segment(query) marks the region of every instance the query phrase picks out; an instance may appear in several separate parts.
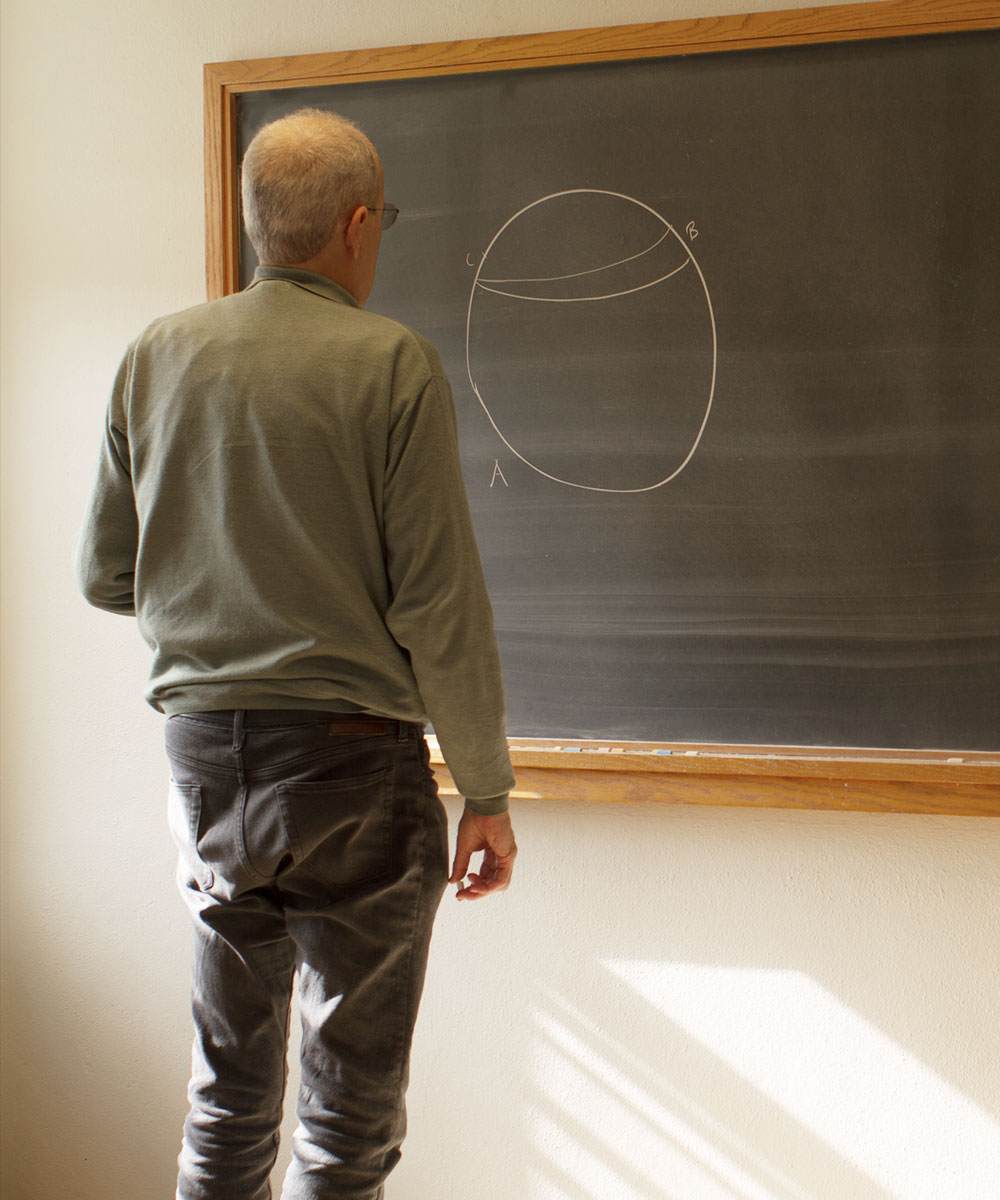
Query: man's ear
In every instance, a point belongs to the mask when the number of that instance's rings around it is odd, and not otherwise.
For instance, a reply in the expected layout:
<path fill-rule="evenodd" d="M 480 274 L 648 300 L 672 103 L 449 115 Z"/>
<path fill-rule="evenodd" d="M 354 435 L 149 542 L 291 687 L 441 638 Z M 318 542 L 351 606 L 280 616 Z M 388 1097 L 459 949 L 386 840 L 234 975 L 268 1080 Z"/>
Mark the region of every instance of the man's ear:
<path fill-rule="evenodd" d="M 354 210 L 347 224 L 344 235 L 345 243 L 349 254 L 354 258 L 359 253 L 363 228 L 370 215 L 366 206 L 361 205 Z"/>

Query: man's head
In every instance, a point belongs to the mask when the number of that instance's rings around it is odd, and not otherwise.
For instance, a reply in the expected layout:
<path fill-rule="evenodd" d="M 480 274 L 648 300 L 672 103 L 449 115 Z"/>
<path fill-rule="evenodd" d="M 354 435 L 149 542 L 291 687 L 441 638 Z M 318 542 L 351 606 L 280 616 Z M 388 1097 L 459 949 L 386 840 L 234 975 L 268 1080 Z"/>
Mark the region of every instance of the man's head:
<path fill-rule="evenodd" d="M 346 118 L 319 109 L 303 109 L 263 127 L 251 141 L 242 164 L 243 213 L 248 235 L 262 265 L 313 266 L 333 248 L 336 264 L 346 251 L 347 264 L 373 276 L 380 224 L 368 210 L 382 206 L 382 169 L 374 147 L 361 130 Z"/>

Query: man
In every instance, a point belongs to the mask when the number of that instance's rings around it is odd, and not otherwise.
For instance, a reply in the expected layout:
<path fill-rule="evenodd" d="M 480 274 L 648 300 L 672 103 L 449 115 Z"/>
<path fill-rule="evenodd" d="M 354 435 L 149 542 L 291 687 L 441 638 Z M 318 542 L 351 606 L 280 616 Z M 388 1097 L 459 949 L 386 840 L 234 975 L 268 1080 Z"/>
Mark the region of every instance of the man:
<path fill-rule="evenodd" d="M 303 1033 L 299 1118 L 283 1200 L 379 1200 L 402 1141 L 410 1044 L 434 915 L 448 876 L 446 823 L 427 760 L 422 723 L 429 716 L 465 804 L 450 878 L 460 899 L 475 899 L 508 887 L 516 850 L 506 803 L 512 783 L 496 644 L 459 466 L 453 405 L 438 355 L 422 336 L 365 310 L 383 233 L 397 213 L 384 199 L 381 166 L 372 144 L 352 123 L 329 113 L 306 109 L 265 127 L 250 144 L 243 165 L 244 216 L 261 265 L 247 291 L 155 322 L 129 348 L 114 386 L 95 489 L 77 548 L 77 578 L 90 603 L 135 616 L 154 654 L 147 699 L 167 715 L 171 827 L 180 851 L 179 881 L 193 919 L 195 1048 L 177 1194 L 178 1200 L 262 1200 L 268 1196 L 282 1105 L 290 991 L 297 970 Z M 483 851 L 480 871 L 468 875 L 472 855 Z"/>

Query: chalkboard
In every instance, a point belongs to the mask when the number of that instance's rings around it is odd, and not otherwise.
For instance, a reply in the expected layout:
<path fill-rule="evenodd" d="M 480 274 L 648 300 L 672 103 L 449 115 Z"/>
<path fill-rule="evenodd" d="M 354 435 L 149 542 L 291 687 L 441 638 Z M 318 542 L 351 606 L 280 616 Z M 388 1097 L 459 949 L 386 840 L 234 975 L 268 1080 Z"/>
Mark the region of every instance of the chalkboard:
<path fill-rule="evenodd" d="M 400 222 L 385 237 L 370 307 L 419 329 L 437 344 L 455 390 L 466 480 L 497 622 L 512 736 L 791 746 L 1000 749 L 1000 286 L 997 237 L 1000 189 L 1000 31 L 974 30 L 634 57 L 617 60 L 460 70 L 269 87 L 266 78 L 235 94 L 232 133 L 235 160 L 261 124 L 308 103 L 356 118 L 378 147 Z M 253 275 L 253 251 L 242 245 L 239 281 Z"/>

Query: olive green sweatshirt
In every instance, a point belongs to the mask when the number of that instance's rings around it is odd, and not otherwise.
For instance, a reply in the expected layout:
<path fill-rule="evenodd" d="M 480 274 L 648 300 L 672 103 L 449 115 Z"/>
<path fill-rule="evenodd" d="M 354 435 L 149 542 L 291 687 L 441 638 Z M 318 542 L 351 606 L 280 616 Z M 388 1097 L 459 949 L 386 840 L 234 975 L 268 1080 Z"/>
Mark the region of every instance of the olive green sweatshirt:
<path fill-rule="evenodd" d="M 503 812 L 513 780 L 505 737 L 504 701 L 493 624 L 461 475 L 452 395 L 434 347 L 414 331 L 362 309 L 348 293 L 322 275 L 266 266 L 246 291 L 154 322 L 129 348 L 115 380 L 94 490 L 76 551 L 77 577 L 88 601 L 112 612 L 134 615 L 154 654 L 146 699 L 165 714 L 241 708 L 360 710 L 416 723 L 430 718 L 456 785 L 476 812 Z"/>

